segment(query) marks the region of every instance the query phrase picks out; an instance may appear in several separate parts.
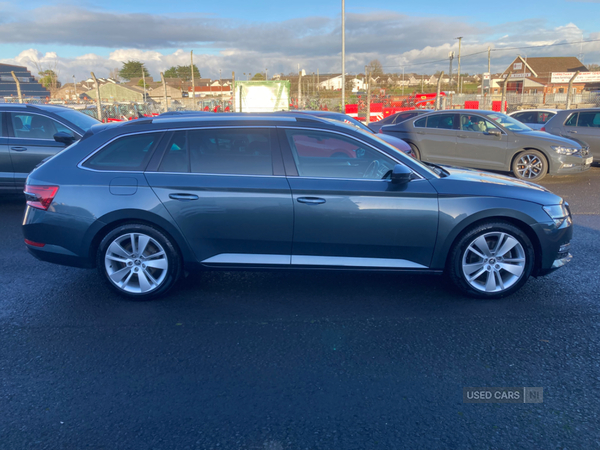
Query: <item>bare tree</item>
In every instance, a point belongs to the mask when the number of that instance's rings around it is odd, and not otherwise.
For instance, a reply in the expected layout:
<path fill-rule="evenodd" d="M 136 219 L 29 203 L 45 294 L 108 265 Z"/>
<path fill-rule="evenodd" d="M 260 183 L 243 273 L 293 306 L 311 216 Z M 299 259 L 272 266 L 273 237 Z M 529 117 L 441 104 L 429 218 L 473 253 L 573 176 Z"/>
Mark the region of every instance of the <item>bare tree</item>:
<path fill-rule="evenodd" d="M 53 62 L 49 62 L 46 66 L 39 61 L 36 61 L 35 64 L 37 70 L 40 77 L 38 81 L 45 87 L 50 91 L 51 97 L 53 97 L 61 86 L 61 84 L 58 80 L 59 76 L 58 64 L 58 60 L 54 60 Z"/>
<path fill-rule="evenodd" d="M 119 74 L 120 69 L 118 68 L 113 68 L 109 73 L 109 78 L 111 78 L 116 81 L 120 82 L 121 80 L 121 78 Z"/>

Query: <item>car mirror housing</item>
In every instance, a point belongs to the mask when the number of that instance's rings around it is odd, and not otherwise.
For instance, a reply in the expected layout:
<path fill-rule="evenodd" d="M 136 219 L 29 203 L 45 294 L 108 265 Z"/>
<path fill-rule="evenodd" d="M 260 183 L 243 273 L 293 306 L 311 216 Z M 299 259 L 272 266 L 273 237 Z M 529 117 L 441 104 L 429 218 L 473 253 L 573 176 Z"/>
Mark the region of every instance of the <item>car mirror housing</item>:
<path fill-rule="evenodd" d="M 499 137 L 501 136 L 501 132 L 498 130 L 490 130 L 486 132 L 488 133 L 486 134 L 494 136 Z"/>
<path fill-rule="evenodd" d="M 407 184 L 411 180 L 412 176 L 412 171 L 407 167 L 401 164 L 394 165 L 391 175 L 391 182 L 398 185 Z"/>
<path fill-rule="evenodd" d="M 64 131 L 61 131 L 56 133 L 53 137 L 56 142 L 63 143 L 68 146 L 72 144 L 76 139 L 72 134 Z"/>

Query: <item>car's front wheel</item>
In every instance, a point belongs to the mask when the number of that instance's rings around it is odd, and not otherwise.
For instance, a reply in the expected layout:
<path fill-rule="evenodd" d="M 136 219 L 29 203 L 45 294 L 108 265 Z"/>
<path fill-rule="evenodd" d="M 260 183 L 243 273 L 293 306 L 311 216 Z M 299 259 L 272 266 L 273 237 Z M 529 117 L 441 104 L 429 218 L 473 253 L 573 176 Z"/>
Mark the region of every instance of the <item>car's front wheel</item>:
<path fill-rule="evenodd" d="M 539 181 L 548 173 L 548 163 L 545 156 L 540 152 L 536 150 L 527 150 L 518 154 L 513 161 L 512 171 L 515 176 L 520 179 L 530 181 Z"/>
<path fill-rule="evenodd" d="M 179 277 L 181 270 L 181 260 L 176 247 L 170 238 L 155 228 L 142 224 L 127 224 L 118 227 L 107 234 L 100 243 L 97 254 L 97 267 L 100 274 L 110 287 L 123 296 L 134 299 L 144 300 L 162 295 L 173 286 Z"/>
<path fill-rule="evenodd" d="M 515 292 L 523 286 L 531 274 L 534 266 L 535 252 L 531 241 L 523 231 L 510 223 L 490 221 L 485 223 L 479 224 L 467 231 L 460 237 L 452 249 L 449 258 L 449 275 L 453 282 L 461 291 L 470 296 L 491 299 L 505 297 Z"/>

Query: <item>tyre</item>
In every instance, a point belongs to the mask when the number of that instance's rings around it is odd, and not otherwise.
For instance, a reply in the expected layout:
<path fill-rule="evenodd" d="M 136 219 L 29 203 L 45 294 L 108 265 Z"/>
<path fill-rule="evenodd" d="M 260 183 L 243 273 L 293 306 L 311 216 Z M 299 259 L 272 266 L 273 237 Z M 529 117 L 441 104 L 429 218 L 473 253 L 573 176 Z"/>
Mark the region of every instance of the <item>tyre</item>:
<path fill-rule="evenodd" d="M 421 160 L 421 157 L 419 149 L 414 144 L 410 143 L 409 144 L 410 148 L 411 146 L 411 152 L 410 156 L 417 160 Z"/>
<path fill-rule="evenodd" d="M 157 297 L 166 293 L 174 284 L 180 276 L 182 264 L 178 249 L 171 240 L 160 231 L 150 226 L 139 224 L 127 224 L 118 227 L 108 233 L 100 243 L 97 254 L 97 268 L 101 276 L 110 287 L 121 295 L 131 299 L 144 300 Z"/>
<path fill-rule="evenodd" d="M 515 158 L 512 165 L 512 171 L 515 176 L 520 179 L 530 181 L 539 181 L 548 173 L 548 163 L 546 157 L 540 152 L 536 150 L 527 150 L 518 154 Z"/>
<path fill-rule="evenodd" d="M 534 266 L 535 258 L 535 252 L 530 240 L 524 232 L 512 224 L 501 222 L 490 221 L 476 226 L 466 231 L 457 241 L 451 250 L 448 262 L 449 275 L 453 283 L 464 293 L 473 297 L 488 299 L 501 298 L 512 294 L 522 287 L 530 276 Z"/>

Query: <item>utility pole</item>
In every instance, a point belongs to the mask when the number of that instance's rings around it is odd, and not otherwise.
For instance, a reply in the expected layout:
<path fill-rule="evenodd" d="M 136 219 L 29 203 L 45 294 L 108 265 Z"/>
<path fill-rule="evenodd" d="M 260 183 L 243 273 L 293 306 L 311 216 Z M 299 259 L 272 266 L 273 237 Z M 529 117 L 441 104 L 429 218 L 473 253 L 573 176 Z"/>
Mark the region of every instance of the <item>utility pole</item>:
<path fill-rule="evenodd" d="M 461 73 L 461 65 L 460 67 L 461 59 L 461 45 L 462 37 L 458 37 L 455 39 L 458 39 L 459 43 L 458 63 L 458 93 L 462 93 Z"/>
<path fill-rule="evenodd" d="M 301 106 L 301 96 L 302 88 L 301 90 L 302 76 L 302 71 L 299 70 L 298 81 L 298 100 L 297 109 L 301 109 L 300 104 Z"/>
<path fill-rule="evenodd" d="M 440 109 L 440 97 L 441 83 L 443 75 L 444 72 L 442 71 L 439 76 L 437 84 L 437 93 L 436 98 L 435 109 L 438 110 Z"/>
<path fill-rule="evenodd" d="M 366 111 L 366 125 L 368 126 L 370 122 L 370 110 L 371 90 L 371 86 L 369 74 L 368 70 L 368 66 L 365 66 L 365 78 L 367 82 L 367 99 L 366 106 L 367 110 Z"/>
<path fill-rule="evenodd" d="M 73 81 L 75 97 L 75 101 L 77 101 L 77 91 L 75 75 L 73 75 Z"/>
<path fill-rule="evenodd" d="M 191 87 L 192 105 L 192 109 L 195 110 L 196 109 L 195 94 L 195 89 L 194 70 L 193 55 L 193 51 L 192 49 L 190 54 L 191 58 Z"/>
<path fill-rule="evenodd" d="M 404 94 L 404 87 L 405 75 L 404 77 L 405 73 L 405 69 L 403 65 L 402 81 L 402 97 Z"/>
<path fill-rule="evenodd" d="M 165 112 L 169 111 L 168 110 L 168 103 L 167 92 L 167 88 L 163 72 L 160 72 L 161 80 L 163 84 L 164 94 L 164 102 Z"/>
<path fill-rule="evenodd" d="M 506 112 L 506 105 L 505 103 L 507 86 L 509 79 L 512 74 L 512 71 L 509 71 L 505 80 L 503 84 L 501 102 L 501 112 L 504 113 Z"/>
<path fill-rule="evenodd" d="M 317 69 L 317 91 L 320 91 L 319 74 L 319 69 Z"/>
<path fill-rule="evenodd" d="M 448 57 L 449 55 L 449 90 L 452 90 L 451 86 L 452 84 L 452 74 L 453 68 L 452 68 L 454 56 L 455 56 L 455 52 L 451 51 L 450 51 Z"/>
<path fill-rule="evenodd" d="M 11 71 L 11 74 L 16 84 L 19 102 L 19 103 L 23 103 L 21 90 L 20 86 L 20 82 L 13 71 Z"/>
<path fill-rule="evenodd" d="M 231 111 L 234 112 L 236 111 L 235 106 L 236 108 L 235 97 L 235 73 L 236 72 L 232 71 L 232 84 L 230 89 L 232 94 L 231 97 L 232 106 Z"/>
<path fill-rule="evenodd" d="M 101 103 L 99 84 L 94 73 L 95 72 L 91 72 L 92 79 L 94 80 L 95 86 L 96 95 L 97 99 L 96 100 L 97 110 L 98 120 L 102 122 L 103 122 Z"/>
<path fill-rule="evenodd" d="M 144 104 L 146 101 L 146 92 L 145 75 L 144 66 L 142 62 L 141 66 L 142 72 L 143 90 L 143 98 Z"/>
<path fill-rule="evenodd" d="M 566 103 L 566 109 L 570 109 L 571 105 L 572 93 L 572 86 L 575 79 L 578 75 L 579 75 L 580 71 L 577 71 L 571 78 L 568 85 L 568 89 Z"/>
<path fill-rule="evenodd" d="M 268 70 L 266 67 L 265 72 L 265 81 L 269 80 L 268 79 Z"/>
<path fill-rule="evenodd" d="M 346 113 L 345 106 L 345 0 L 342 0 L 341 24 L 342 42 L 342 72 L 341 76 L 342 88 L 342 113 Z"/>

